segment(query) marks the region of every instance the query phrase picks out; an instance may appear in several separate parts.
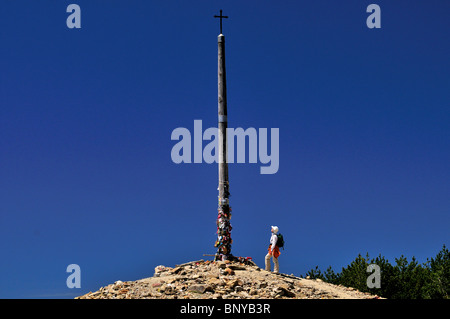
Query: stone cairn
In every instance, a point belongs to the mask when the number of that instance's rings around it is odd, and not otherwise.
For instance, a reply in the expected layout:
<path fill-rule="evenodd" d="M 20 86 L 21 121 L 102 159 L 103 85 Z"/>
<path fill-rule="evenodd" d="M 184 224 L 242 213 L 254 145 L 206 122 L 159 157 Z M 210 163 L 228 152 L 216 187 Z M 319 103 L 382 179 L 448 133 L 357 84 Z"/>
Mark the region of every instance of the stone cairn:
<path fill-rule="evenodd" d="M 231 243 L 232 245 L 231 233 L 232 227 L 230 222 L 232 209 L 229 205 L 229 198 L 219 198 L 219 203 L 217 221 L 217 239 L 214 246 L 218 249 L 215 256 L 215 260 L 223 260 L 231 258 Z M 227 195 L 229 196 L 229 192 Z"/>

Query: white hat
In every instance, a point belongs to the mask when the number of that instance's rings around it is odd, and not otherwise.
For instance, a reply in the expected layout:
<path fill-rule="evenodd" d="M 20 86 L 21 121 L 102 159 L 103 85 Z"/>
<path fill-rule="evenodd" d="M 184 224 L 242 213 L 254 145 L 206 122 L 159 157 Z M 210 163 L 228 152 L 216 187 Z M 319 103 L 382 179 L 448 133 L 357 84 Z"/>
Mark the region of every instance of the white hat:
<path fill-rule="evenodd" d="M 275 232 L 275 235 L 278 231 L 279 230 L 277 226 L 271 226 L 271 227 L 273 231 L 274 234 Z"/>

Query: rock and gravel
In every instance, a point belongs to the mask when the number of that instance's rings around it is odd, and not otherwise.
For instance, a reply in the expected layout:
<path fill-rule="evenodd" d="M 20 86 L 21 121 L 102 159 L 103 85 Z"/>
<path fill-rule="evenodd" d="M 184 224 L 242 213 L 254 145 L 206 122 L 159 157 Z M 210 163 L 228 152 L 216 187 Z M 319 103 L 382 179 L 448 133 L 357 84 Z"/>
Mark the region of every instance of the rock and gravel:
<path fill-rule="evenodd" d="M 326 283 L 320 280 L 307 279 L 285 274 L 277 274 L 263 270 L 251 261 L 243 263 L 226 261 L 209 261 L 199 260 L 172 267 L 156 266 L 154 276 L 134 281 L 118 281 L 101 288 L 97 291 L 88 293 L 75 299 L 375 299 L 380 297 L 368 293 L 364 293 L 351 288 Z"/>

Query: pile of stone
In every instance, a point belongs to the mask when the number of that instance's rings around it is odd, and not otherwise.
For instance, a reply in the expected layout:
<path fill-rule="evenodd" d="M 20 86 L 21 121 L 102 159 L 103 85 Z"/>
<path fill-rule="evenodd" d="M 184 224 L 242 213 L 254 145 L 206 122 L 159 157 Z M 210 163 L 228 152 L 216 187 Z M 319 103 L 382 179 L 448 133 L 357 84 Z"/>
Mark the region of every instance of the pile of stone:
<path fill-rule="evenodd" d="M 378 297 L 349 288 L 333 285 L 317 280 L 306 279 L 284 274 L 276 274 L 261 269 L 251 261 L 244 263 L 225 261 L 209 261 L 199 260 L 172 267 L 156 266 L 154 276 L 136 281 L 117 281 L 94 292 L 90 292 L 82 296 L 77 297 L 77 299 L 204 299 L 320 299 L 334 299 L 338 298 L 353 299 L 370 299 Z"/>

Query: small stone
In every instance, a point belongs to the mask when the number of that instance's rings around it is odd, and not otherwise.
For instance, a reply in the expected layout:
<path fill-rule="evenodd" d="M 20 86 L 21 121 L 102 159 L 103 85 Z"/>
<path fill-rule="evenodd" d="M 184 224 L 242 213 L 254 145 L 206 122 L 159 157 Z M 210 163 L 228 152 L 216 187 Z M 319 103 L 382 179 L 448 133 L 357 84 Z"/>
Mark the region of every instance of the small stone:
<path fill-rule="evenodd" d="M 191 292 L 198 293 L 202 294 L 206 292 L 207 286 L 203 284 L 197 284 L 195 285 L 191 285 L 188 290 Z"/>
<path fill-rule="evenodd" d="M 227 267 L 226 269 L 225 267 L 225 271 L 227 275 L 234 275 L 234 271 L 232 269 Z"/>
<path fill-rule="evenodd" d="M 217 278 L 211 278 L 206 282 L 209 284 L 213 286 L 219 286 L 223 284 L 221 280 Z"/>
<path fill-rule="evenodd" d="M 229 287 L 234 288 L 237 286 L 242 286 L 243 284 L 242 280 L 238 278 L 237 279 L 231 280 L 227 283 L 228 288 Z"/>
<path fill-rule="evenodd" d="M 177 267 L 173 269 L 172 268 L 171 273 L 176 274 L 180 273 L 183 269 L 183 267 Z"/>
<path fill-rule="evenodd" d="M 289 290 L 289 286 L 285 285 L 281 285 L 276 288 L 275 292 L 281 296 L 291 297 L 290 298 L 297 296 L 295 294 Z"/>
<path fill-rule="evenodd" d="M 172 295 L 176 294 L 177 291 L 176 290 L 174 287 L 167 285 L 165 288 L 164 293 L 167 295 Z"/>
<path fill-rule="evenodd" d="M 223 295 L 227 293 L 226 292 L 225 290 L 216 289 L 215 292 L 217 294 Z"/>
<path fill-rule="evenodd" d="M 260 289 L 266 288 L 268 284 L 266 283 L 268 282 L 261 282 L 257 284 L 257 288 Z"/>
<path fill-rule="evenodd" d="M 246 270 L 248 269 L 244 266 L 238 265 L 228 265 L 228 269 L 229 268 L 233 270 Z"/>

